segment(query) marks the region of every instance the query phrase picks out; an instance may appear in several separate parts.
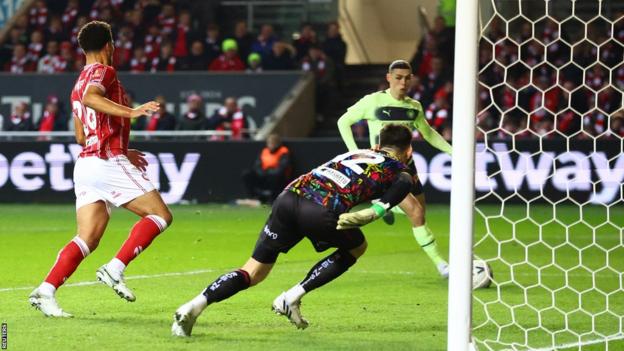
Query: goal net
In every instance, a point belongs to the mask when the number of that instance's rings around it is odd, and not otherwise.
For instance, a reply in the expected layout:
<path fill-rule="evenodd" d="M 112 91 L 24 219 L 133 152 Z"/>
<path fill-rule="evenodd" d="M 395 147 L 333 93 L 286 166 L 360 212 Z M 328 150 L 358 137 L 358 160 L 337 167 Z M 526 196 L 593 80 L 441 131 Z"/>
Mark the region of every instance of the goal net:
<path fill-rule="evenodd" d="M 623 236 L 624 212 L 622 185 L 624 178 L 624 111 L 622 107 L 622 93 L 624 89 L 624 1 L 582 0 L 535 1 L 527 0 L 481 0 L 480 5 L 480 22 L 477 137 L 475 168 L 475 199 L 474 256 L 489 263 L 494 273 L 492 287 L 473 291 L 472 305 L 472 334 L 479 350 L 624 350 L 624 240 Z"/>

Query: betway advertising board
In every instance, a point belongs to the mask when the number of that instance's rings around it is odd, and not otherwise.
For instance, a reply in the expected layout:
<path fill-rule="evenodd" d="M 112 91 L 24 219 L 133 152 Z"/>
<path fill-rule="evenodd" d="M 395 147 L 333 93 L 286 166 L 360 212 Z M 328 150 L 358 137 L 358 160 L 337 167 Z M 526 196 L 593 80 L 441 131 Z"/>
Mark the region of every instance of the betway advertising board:
<path fill-rule="evenodd" d="M 547 197 L 552 203 L 568 197 L 580 203 L 611 204 L 622 200 L 622 183 L 624 179 L 624 156 L 619 142 L 605 142 L 594 144 L 590 141 L 579 141 L 566 148 L 566 144 L 556 141 L 545 141 L 540 144 L 527 141 L 515 143 L 515 150 L 508 142 L 493 142 L 486 148 L 484 144 L 477 145 L 475 186 L 478 197 L 482 197 L 487 201 L 543 201 Z M 240 174 L 252 165 L 264 145 L 259 142 L 141 142 L 130 145 L 145 152 L 149 163 L 147 175 L 160 190 L 167 203 L 190 202 L 225 202 L 246 196 Z M 74 202 L 72 176 L 73 166 L 81 150 L 79 145 L 67 143 L 31 142 L 0 142 L 0 202 Z M 427 143 L 414 143 L 414 159 L 429 202 L 448 202 L 451 189 L 451 157 L 432 148 Z M 301 174 L 346 151 L 340 140 L 288 140 L 286 144 L 292 152 L 295 174 Z"/>

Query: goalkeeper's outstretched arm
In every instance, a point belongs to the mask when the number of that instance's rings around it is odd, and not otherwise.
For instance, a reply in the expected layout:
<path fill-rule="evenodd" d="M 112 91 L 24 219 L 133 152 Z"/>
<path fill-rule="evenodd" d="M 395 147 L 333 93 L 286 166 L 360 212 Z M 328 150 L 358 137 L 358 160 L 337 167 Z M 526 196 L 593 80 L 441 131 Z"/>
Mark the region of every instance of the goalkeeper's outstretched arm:
<path fill-rule="evenodd" d="M 359 227 L 367 224 L 385 215 L 385 213 L 393 207 L 397 205 L 409 194 L 413 184 L 413 178 L 407 173 L 402 171 L 398 176 L 394 183 L 390 187 L 382 196 L 379 202 L 377 202 L 369 208 L 351 213 L 344 213 L 340 215 L 337 224 L 337 229 L 345 229 Z"/>

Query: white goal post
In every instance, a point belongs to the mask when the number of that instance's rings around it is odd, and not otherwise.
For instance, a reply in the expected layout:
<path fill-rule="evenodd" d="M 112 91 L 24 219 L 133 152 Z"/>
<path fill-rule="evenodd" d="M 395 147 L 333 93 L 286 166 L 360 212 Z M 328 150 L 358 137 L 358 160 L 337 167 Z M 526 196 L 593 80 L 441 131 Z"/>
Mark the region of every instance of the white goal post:
<path fill-rule="evenodd" d="M 478 0 L 459 0 L 457 4 L 454 76 L 453 111 L 453 138 L 451 200 L 450 218 L 449 261 L 450 265 L 448 303 L 448 350 L 461 351 L 468 351 L 470 337 L 471 315 L 473 220 L 474 180 L 476 93 L 478 35 Z"/>

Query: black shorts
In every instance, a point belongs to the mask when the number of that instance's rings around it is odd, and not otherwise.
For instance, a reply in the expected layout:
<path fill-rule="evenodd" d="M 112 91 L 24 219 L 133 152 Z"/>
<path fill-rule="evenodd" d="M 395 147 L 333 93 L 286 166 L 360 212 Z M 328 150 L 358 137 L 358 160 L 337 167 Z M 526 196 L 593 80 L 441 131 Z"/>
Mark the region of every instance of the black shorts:
<path fill-rule="evenodd" d="M 321 252 L 333 247 L 350 250 L 359 246 L 365 241 L 364 235 L 359 228 L 340 230 L 336 229 L 338 215 L 323 206 L 289 191 L 284 191 L 277 198 L 273 204 L 272 211 L 259 235 L 252 257 L 261 263 L 274 263 L 279 253 L 286 253 L 305 237 L 309 239 L 317 252 Z"/>
<path fill-rule="evenodd" d="M 417 196 L 424 193 L 423 187 L 419 179 L 413 158 L 410 158 L 410 160 L 407 165 L 409 174 L 412 176 L 413 180 L 413 184 L 412 188 L 410 192 L 415 196 Z"/>

